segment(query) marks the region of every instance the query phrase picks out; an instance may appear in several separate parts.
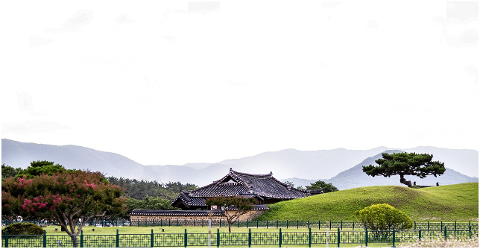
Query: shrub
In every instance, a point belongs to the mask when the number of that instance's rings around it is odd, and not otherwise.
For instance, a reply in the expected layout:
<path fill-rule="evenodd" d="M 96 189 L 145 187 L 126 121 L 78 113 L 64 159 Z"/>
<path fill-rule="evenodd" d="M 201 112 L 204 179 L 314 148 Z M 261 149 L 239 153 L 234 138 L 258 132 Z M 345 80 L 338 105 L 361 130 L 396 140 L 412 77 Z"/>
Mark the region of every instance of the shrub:
<path fill-rule="evenodd" d="M 357 216 L 359 217 L 361 222 L 368 228 L 372 230 L 390 230 L 394 227 L 399 230 L 404 229 L 408 229 L 413 227 L 413 222 L 411 218 L 401 211 L 393 207 L 388 204 L 375 204 L 361 210 L 357 212 Z"/>
<path fill-rule="evenodd" d="M 15 223 L 7 226 L 2 229 L 2 233 L 3 237 L 5 234 L 5 230 L 8 230 L 8 234 L 11 235 L 42 235 L 43 233 L 43 229 L 39 226 L 35 224 L 31 223 Z"/>

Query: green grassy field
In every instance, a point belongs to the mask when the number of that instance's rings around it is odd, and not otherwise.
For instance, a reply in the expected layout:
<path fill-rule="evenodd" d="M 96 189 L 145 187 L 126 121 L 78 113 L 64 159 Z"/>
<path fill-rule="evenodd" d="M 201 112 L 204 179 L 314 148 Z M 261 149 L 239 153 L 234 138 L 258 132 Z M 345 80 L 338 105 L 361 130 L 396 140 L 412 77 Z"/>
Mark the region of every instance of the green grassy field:
<path fill-rule="evenodd" d="M 387 203 L 401 210 L 411 217 L 414 221 L 478 221 L 478 183 L 466 183 L 464 184 L 459 184 L 417 189 L 398 186 L 383 186 L 365 187 L 339 191 L 304 198 L 281 202 L 269 205 L 270 210 L 260 217 L 259 220 L 313 220 L 352 221 L 356 220 L 355 216 L 355 212 L 373 204 Z"/>

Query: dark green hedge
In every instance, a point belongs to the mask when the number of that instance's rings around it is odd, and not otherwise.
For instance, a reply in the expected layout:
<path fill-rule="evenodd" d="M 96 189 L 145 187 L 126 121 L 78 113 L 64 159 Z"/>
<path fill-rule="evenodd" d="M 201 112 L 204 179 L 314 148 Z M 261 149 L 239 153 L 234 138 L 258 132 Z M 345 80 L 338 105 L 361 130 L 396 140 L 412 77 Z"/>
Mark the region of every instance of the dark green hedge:
<path fill-rule="evenodd" d="M 42 227 L 32 223 L 15 223 L 7 226 L 2 229 L 2 233 L 3 237 L 5 234 L 5 230 L 8 230 L 8 234 L 11 235 L 42 235 L 43 231 Z"/>

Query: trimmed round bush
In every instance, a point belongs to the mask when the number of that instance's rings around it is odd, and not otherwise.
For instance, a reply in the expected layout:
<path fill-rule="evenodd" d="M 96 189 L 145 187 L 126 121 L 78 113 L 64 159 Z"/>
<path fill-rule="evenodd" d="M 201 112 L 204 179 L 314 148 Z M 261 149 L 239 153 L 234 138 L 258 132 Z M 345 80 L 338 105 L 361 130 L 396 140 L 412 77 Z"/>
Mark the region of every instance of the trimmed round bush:
<path fill-rule="evenodd" d="M 368 228 L 372 230 L 390 230 L 394 228 L 400 230 L 413 228 L 413 223 L 412 219 L 403 212 L 395 208 L 388 204 L 375 204 L 361 210 L 357 212 L 357 216 L 364 225 Z"/>
<path fill-rule="evenodd" d="M 5 230 L 8 230 L 8 234 L 11 235 L 42 235 L 43 231 L 42 227 L 32 223 L 15 223 L 7 226 L 2 229 L 2 235 L 5 235 Z"/>

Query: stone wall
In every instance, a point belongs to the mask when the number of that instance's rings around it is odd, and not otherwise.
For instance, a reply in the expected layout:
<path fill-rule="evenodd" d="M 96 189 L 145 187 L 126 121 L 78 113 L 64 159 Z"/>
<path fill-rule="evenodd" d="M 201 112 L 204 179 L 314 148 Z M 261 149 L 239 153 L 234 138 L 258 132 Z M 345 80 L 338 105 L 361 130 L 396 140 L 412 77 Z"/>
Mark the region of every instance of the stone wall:
<path fill-rule="evenodd" d="M 130 220 L 132 226 L 141 226 L 145 225 L 147 226 L 151 225 L 172 226 L 208 226 L 208 221 L 211 220 L 212 221 L 212 225 L 227 224 L 226 217 L 222 215 L 158 215 L 131 215 Z M 245 214 L 240 216 L 239 221 L 244 222 L 242 221 L 253 220 L 257 218 L 262 215 L 266 211 L 262 210 L 260 211 L 250 211 Z"/>

